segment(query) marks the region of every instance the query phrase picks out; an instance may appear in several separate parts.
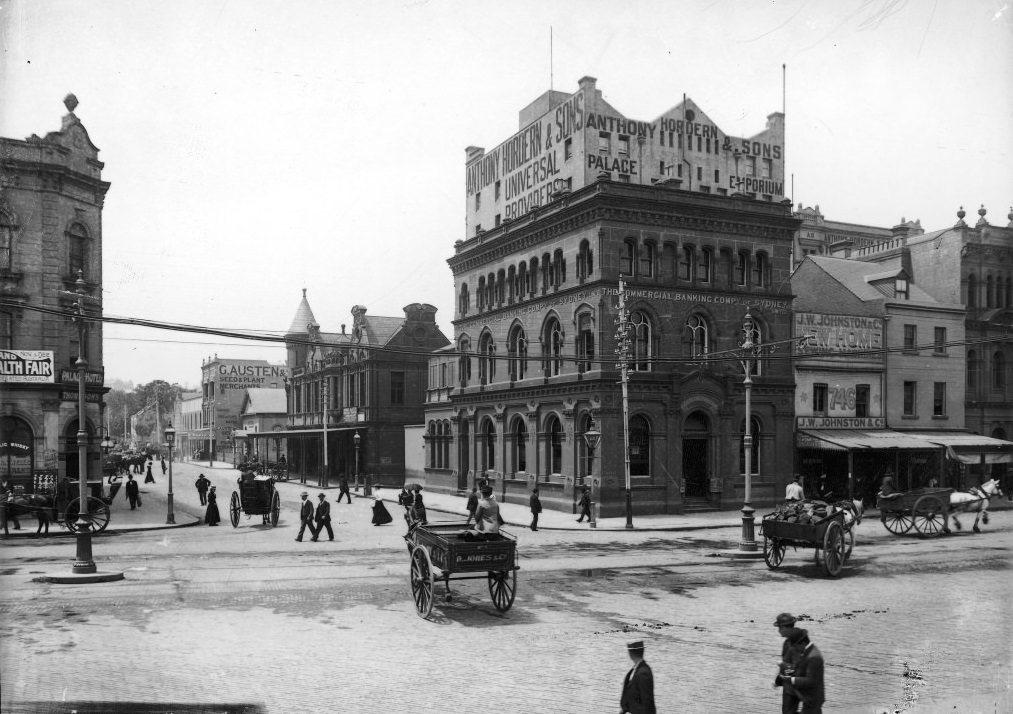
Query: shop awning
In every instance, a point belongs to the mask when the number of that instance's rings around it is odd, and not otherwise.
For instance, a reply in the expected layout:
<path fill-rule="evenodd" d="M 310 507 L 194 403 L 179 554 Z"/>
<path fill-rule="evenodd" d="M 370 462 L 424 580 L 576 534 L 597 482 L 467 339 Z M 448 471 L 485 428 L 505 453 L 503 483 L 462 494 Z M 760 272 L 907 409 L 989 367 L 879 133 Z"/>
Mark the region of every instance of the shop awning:
<path fill-rule="evenodd" d="M 887 449 L 928 450 L 937 449 L 941 446 L 907 434 L 886 429 L 880 430 L 865 430 L 838 429 L 834 430 L 799 430 L 797 442 L 798 448 L 810 448 L 841 451 L 872 449 L 880 450 Z"/>
<path fill-rule="evenodd" d="M 295 429 L 279 431 L 263 432 L 247 432 L 248 438 L 278 438 L 312 436 L 323 436 L 323 428 L 309 428 L 307 429 Z M 328 427 L 327 434 L 338 432 L 347 431 L 368 431 L 364 425 L 357 426 Z"/>
<path fill-rule="evenodd" d="M 1000 463 L 1013 463 L 1013 442 L 966 432 L 910 432 L 910 436 L 930 442 L 946 448 L 948 458 L 968 464 L 977 464 L 983 462 L 987 464 Z"/>

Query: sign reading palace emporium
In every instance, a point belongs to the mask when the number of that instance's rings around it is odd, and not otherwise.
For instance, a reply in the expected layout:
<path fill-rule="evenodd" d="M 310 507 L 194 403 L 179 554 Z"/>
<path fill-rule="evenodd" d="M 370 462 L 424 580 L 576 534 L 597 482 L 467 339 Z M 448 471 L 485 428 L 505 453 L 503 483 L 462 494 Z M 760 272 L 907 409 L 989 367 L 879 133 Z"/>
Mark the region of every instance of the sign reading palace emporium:
<path fill-rule="evenodd" d="M 469 147 L 466 169 L 468 232 L 472 236 L 478 227 L 491 228 L 507 220 L 515 219 L 548 202 L 551 195 L 562 188 L 574 190 L 596 181 L 600 173 L 608 172 L 613 180 L 647 184 L 676 178 L 681 189 L 724 194 L 740 192 L 776 202 L 784 199 L 784 133 L 783 114 L 770 114 L 765 130 L 751 137 L 735 137 L 721 130 L 692 100 L 685 99 L 653 121 L 628 119 L 603 100 L 594 78 L 584 77 L 576 94 L 549 92 L 522 113 L 523 129 L 490 151 Z"/>

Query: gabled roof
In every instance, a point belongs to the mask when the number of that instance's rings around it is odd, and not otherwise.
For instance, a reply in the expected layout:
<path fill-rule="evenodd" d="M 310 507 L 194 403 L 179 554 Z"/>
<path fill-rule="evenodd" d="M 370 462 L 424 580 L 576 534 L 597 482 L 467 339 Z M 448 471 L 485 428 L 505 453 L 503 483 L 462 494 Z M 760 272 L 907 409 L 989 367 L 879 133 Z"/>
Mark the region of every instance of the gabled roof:
<path fill-rule="evenodd" d="M 810 255 L 805 257 L 862 301 L 883 300 L 885 296 L 873 283 L 879 280 L 891 279 L 903 272 L 899 256 L 894 260 L 874 263 L 849 259 Z M 915 284 L 909 283 L 909 301 L 932 303 L 938 302 Z"/>
<path fill-rule="evenodd" d="M 248 388 L 244 414 L 283 414 L 287 412 L 287 402 L 284 388 Z"/>

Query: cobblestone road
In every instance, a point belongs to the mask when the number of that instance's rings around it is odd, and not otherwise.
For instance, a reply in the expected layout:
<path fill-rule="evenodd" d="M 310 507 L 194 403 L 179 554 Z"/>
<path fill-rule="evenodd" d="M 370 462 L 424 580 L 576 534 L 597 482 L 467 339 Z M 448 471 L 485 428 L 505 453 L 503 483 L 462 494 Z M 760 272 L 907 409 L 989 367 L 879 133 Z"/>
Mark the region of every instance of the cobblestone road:
<path fill-rule="evenodd" d="M 852 562 L 839 580 L 820 578 L 809 551 L 789 552 L 779 571 L 712 556 L 735 541 L 733 532 L 702 532 L 691 537 L 565 535 L 526 546 L 514 609 L 502 615 L 493 608 L 483 581 L 454 582 L 455 600 L 437 603 L 432 622 L 417 618 L 407 591 L 407 557 L 396 530 L 361 531 L 337 544 L 287 544 L 288 551 L 259 552 L 257 529 L 191 529 L 100 540 L 96 551 L 114 554 L 128 577 L 119 583 L 68 586 L 32 582 L 67 545 L 25 542 L 2 547 L 0 609 L 5 635 L 0 643 L 3 712 L 25 701 L 253 702 L 272 713 L 332 711 L 379 712 L 615 712 L 630 639 L 644 639 L 657 682 L 659 712 L 778 712 L 780 692 L 771 687 L 781 645 L 771 621 L 783 609 L 799 614 L 827 659 L 827 712 L 1007 712 L 1013 710 L 1013 639 L 1008 614 L 1012 512 L 1003 514 L 982 534 L 927 541 L 889 537 L 878 523 L 866 523 Z"/>

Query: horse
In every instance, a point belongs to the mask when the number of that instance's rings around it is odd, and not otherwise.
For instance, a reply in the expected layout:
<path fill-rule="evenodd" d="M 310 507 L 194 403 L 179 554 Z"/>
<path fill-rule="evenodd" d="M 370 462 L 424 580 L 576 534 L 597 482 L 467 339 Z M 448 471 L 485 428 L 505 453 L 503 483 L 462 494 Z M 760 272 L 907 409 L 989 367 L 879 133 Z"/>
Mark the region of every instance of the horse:
<path fill-rule="evenodd" d="M 979 518 L 984 524 L 988 525 L 988 506 L 990 497 L 999 497 L 1003 495 L 998 481 L 994 478 L 978 486 L 972 487 L 968 492 L 953 492 L 950 496 L 950 514 L 956 527 L 959 531 L 962 527 L 956 516 L 956 512 L 975 512 L 975 518 L 973 532 L 977 533 L 981 532 L 978 526 Z"/>
<path fill-rule="evenodd" d="M 36 517 L 38 522 L 36 536 L 40 535 L 44 526 L 46 535 L 48 536 L 54 502 L 52 497 L 36 494 L 30 494 L 14 497 L 3 504 L 5 511 L 3 521 L 4 535 L 9 537 L 8 520 L 12 518 L 20 519 L 32 515 Z"/>

